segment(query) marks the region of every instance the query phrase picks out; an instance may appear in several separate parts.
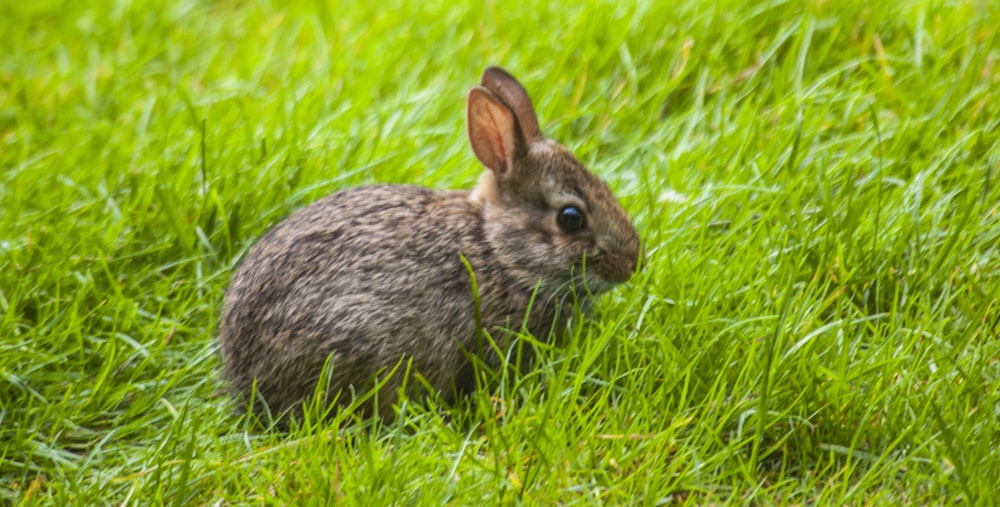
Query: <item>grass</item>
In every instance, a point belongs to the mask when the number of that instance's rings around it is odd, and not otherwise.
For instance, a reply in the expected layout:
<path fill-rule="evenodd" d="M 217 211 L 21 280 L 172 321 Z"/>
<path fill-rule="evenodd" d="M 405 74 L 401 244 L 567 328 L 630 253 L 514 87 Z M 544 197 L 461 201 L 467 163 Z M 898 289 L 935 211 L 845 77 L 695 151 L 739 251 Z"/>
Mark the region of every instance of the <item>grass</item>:
<path fill-rule="evenodd" d="M 1000 8 L 988 1 L 798 2 L 736 0 L 622 3 L 599 0 L 547 5 L 441 2 L 338 3 L 125 0 L 110 2 L 0 2 L 0 221 L 0 502 L 15 505 L 56 504 L 526 504 L 991 504 L 1000 468 Z M 336 189 L 374 182 L 407 182 L 442 188 L 469 188 L 480 170 L 464 140 L 464 95 L 487 64 L 508 67 L 533 93 L 544 129 L 610 182 L 636 222 L 648 251 L 648 269 L 602 300 L 598 310 L 561 348 L 543 348 L 539 366 L 522 376 L 510 374 L 454 408 L 406 404 L 393 426 L 304 423 L 287 434 L 262 432 L 234 413 L 223 391 L 214 339 L 222 293 L 233 268 L 253 240 L 290 212 Z"/>

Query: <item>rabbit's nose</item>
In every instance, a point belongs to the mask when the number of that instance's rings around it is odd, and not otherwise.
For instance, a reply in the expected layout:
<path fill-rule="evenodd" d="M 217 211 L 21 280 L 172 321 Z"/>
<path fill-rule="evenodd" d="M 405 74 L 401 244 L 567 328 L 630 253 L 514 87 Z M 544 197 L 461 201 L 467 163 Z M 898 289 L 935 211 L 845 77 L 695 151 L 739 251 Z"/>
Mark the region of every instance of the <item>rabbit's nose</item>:
<path fill-rule="evenodd" d="M 629 260 L 628 265 L 630 270 L 630 274 L 640 270 L 644 270 L 646 265 L 646 250 L 636 235 L 621 248 L 621 254 Z"/>
<path fill-rule="evenodd" d="M 615 251 L 604 255 L 596 267 L 596 270 L 599 276 L 608 282 L 615 284 L 623 283 L 629 279 L 636 270 L 639 260 L 637 253 L 624 251 Z"/>

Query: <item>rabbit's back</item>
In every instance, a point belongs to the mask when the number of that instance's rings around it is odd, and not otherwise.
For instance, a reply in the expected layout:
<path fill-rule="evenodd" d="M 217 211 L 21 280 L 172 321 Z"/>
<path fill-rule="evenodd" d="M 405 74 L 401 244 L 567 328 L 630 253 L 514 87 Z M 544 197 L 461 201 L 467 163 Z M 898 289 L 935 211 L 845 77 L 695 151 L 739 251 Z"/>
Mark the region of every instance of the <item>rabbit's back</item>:
<path fill-rule="evenodd" d="M 312 395 L 324 363 L 332 353 L 331 391 L 353 388 L 359 393 L 368 386 L 351 384 L 394 368 L 401 358 L 412 359 L 414 367 L 436 388 L 444 391 L 466 359 L 462 350 L 476 332 L 471 280 L 460 254 L 489 274 L 488 253 L 484 251 L 480 210 L 465 192 L 444 192 L 409 186 L 382 185 L 341 191 L 300 210 L 266 234 L 249 252 L 230 284 L 222 317 L 220 340 L 225 371 L 236 392 L 246 395 L 254 384 L 272 410 L 282 410 Z"/>

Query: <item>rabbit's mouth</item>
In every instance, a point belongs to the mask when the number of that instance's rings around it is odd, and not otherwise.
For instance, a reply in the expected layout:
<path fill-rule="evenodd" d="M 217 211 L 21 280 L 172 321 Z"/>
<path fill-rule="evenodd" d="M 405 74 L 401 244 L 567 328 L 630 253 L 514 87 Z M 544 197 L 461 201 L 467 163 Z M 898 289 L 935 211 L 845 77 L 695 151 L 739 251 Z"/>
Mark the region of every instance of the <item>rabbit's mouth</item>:
<path fill-rule="evenodd" d="M 571 287 L 572 291 L 578 294 L 585 294 L 592 297 L 598 296 L 614 288 L 618 284 L 607 279 L 594 268 L 597 263 L 588 263 L 575 268 L 566 287 Z"/>
<path fill-rule="evenodd" d="M 607 291 L 616 286 L 629 280 L 638 267 L 638 256 L 619 249 L 619 251 L 606 252 L 585 257 L 583 261 L 583 272 L 590 289 L 595 293 Z"/>

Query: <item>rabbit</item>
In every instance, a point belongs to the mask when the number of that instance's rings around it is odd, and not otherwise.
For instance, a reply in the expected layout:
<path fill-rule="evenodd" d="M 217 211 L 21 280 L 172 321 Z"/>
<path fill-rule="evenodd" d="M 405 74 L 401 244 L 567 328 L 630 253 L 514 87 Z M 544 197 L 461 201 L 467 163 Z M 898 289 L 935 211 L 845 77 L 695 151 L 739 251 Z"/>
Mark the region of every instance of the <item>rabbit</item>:
<path fill-rule="evenodd" d="M 554 339 L 573 314 L 573 302 L 585 311 L 596 296 L 629 279 L 641 261 L 640 239 L 634 226 L 606 183 L 594 176 L 567 149 L 541 134 L 531 99 L 516 78 L 497 67 L 489 67 L 467 96 L 467 134 L 474 154 L 486 168 L 472 190 L 434 190 L 417 186 L 382 184 L 341 190 L 297 211 L 259 239 L 236 270 L 225 293 L 218 337 L 225 377 L 236 397 L 256 413 L 295 414 L 313 397 L 322 376 L 328 405 L 343 406 L 373 387 L 377 377 L 383 382 L 371 407 L 383 420 L 391 421 L 400 387 L 409 395 L 414 386 L 428 387 L 448 401 L 476 387 L 469 354 L 478 354 L 486 364 L 499 365 L 504 359 L 482 342 L 487 333 L 503 351 L 515 340 L 510 330 L 524 329 L 540 339 Z M 405 369 L 422 376 L 426 382 L 403 382 Z"/>

